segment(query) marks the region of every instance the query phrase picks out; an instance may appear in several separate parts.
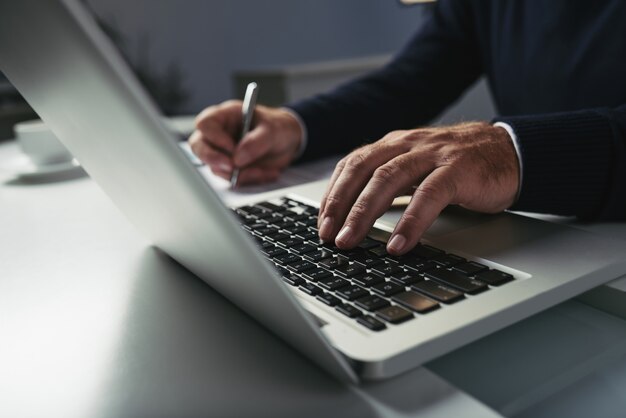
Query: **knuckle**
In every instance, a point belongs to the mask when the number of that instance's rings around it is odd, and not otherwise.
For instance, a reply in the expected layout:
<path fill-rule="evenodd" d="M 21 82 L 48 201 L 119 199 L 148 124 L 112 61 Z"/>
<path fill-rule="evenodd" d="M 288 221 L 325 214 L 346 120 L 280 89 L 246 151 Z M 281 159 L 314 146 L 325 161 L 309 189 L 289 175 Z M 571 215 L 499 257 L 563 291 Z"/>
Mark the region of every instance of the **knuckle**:
<path fill-rule="evenodd" d="M 389 184 L 398 178 L 398 170 L 395 166 L 388 164 L 378 167 L 375 171 L 373 176 L 374 180 L 383 184 Z"/>
<path fill-rule="evenodd" d="M 400 130 L 393 130 L 395 131 L 391 131 L 384 136 L 383 135 L 382 141 L 394 141 L 398 139 L 403 137 L 406 131 Z"/>
<path fill-rule="evenodd" d="M 345 164 L 346 168 L 351 170 L 358 171 L 362 169 L 366 165 L 366 161 L 367 161 L 366 157 L 362 151 L 354 151 L 348 158 Z"/>
<path fill-rule="evenodd" d="M 445 199 L 451 200 L 456 194 L 456 186 L 455 182 L 448 178 L 434 182 L 425 182 L 417 189 L 416 193 L 418 193 L 422 199 L 426 199 L 432 201 L 439 201 Z"/>
<path fill-rule="evenodd" d="M 406 211 L 403 214 L 399 223 L 413 227 L 419 225 L 421 221 L 420 217 L 413 213 Z"/>
<path fill-rule="evenodd" d="M 358 201 L 354 203 L 350 212 L 350 219 L 356 222 L 361 219 L 367 216 L 369 212 L 367 203 L 361 200 L 358 200 Z"/>
<path fill-rule="evenodd" d="M 331 193 L 326 197 L 324 206 L 325 208 L 325 213 L 328 215 L 335 213 L 337 209 L 341 204 L 342 200 L 336 195 Z"/>
<path fill-rule="evenodd" d="M 207 107 L 203 110 L 196 116 L 194 120 L 194 124 L 197 129 L 201 130 L 206 127 L 211 120 L 218 109 L 218 105 L 214 105 Z"/>
<path fill-rule="evenodd" d="M 423 184 L 416 190 L 415 194 L 419 199 L 424 200 L 431 201 L 435 201 L 439 200 L 439 195 L 440 197 L 441 192 L 440 188 L 435 185 L 431 184 Z"/>
<path fill-rule="evenodd" d="M 334 172 L 335 173 L 344 169 L 346 165 L 347 161 L 347 157 L 344 157 L 336 164 Z"/>
<path fill-rule="evenodd" d="M 397 133 L 397 139 L 403 142 L 414 143 L 419 141 L 423 141 L 426 135 L 425 131 L 420 129 L 408 131 L 402 131 Z"/>

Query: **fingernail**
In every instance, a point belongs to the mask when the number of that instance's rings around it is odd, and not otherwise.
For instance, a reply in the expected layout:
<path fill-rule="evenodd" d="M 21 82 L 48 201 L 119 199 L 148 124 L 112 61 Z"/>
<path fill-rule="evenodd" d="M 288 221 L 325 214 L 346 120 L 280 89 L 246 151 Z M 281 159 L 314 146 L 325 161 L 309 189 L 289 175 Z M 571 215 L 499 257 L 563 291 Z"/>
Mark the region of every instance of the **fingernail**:
<path fill-rule="evenodd" d="M 320 237 L 324 238 L 329 236 L 332 231 L 333 221 L 332 217 L 325 217 L 322 222 L 320 227 L 319 232 Z"/>
<path fill-rule="evenodd" d="M 407 240 L 404 236 L 400 234 L 395 234 L 391 239 L 388 244 L 388 249 L 389 249 L 395 252 L 401 252 L 405 245 Z"/>
<path fill-rule="evenodd" d="M 250 154 L 244 150 L 240 151 L 238 151 L 235 156 L 235 164 L 238 166 L 244 166 L 250 162 L 251 158 Z"/>
<path fill-rule="evenodd" d="M 341 243 L 347 244 L 351 237 L 351 227 L 349 226 L 345 226 L 339 233 L 336 238 L 336 242 L 343 242 Z"/>
<path fill-rule="evenodd" d="M 221 171 L 230 172 L 232 171 L 232 167 L 230 164 L 226 163 L 219 163 L 219 165 L 218 166 Z"/>

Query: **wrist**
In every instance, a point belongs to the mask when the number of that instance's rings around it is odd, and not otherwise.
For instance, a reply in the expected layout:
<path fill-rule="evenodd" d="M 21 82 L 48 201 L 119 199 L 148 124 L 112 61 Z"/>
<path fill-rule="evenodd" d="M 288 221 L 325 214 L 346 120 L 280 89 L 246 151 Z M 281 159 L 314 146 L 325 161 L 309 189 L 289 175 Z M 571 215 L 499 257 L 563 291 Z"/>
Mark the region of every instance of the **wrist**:
<path fill-rule="evenodd" d="M 294 160 L 298 159 L 303 154 L 307 144 L 307 133 L 306 126 L 303 120 L 296 112 L 289 108 L 284 107 L 279 109 L 285 114 L 287 126 L 286 130 L 288 137 L 294 141 L 297 146 L 293 159 Z"/>
<path fill-rule="evenodd" d="M 502 122 L 497 122 L 493 124 L 494 127 L 499 128 L 505 130 L 511 143 L 514 148 L 517 160 L 518 174 L 518 185 L 517 190 L 513 204 L 515 204 L 518 200 L 521 192 L 523 179 L 523 164 L 521 154 L 521 150 L 516 133 L 510 125 L 506 123 Z"/>
<path fill-rule="evenodd" d="M 499 143 L 504 147 L 502 149 L 504 161 L 508 161 L 508 170 L 511 174 L 508 189 L 511 190 L 512 194 L 508 208 L 514 205 L 518 199 L 520 193 L 522 181 L 522 168 L 519 150 L 515 135 L 510 126 L 503 126 L 503 124 L 496 123 L 490 127 L 496 134 Z"/>

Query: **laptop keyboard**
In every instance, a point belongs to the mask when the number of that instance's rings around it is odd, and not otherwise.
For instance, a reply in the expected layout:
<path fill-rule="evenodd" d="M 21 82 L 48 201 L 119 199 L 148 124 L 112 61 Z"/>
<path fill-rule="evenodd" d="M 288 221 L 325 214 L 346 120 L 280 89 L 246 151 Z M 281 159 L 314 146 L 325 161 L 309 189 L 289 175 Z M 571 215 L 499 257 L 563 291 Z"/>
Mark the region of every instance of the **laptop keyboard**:
<path fill-rule="evenodd" d="M 419 244 L 406 255 L 397 257 L 387 254 L 385 243 L 368 237 L 355 248 L 350 250 L 342 250 L 330 243 L 324 243 L 319 239 L 317 227 L 317 208 L 292 199 L 283 198 L 234 209 L 244 229 L 254 237 L 262 252 L 275 266 L 285 282 L 372 331 L 381 331 L 387 329 L 389 324 L 399 324 L 433 312 L 442 306 L 462 302 L 469 295 L 475 295 L 514 280 L 512 275 L 425 244 Z"/>

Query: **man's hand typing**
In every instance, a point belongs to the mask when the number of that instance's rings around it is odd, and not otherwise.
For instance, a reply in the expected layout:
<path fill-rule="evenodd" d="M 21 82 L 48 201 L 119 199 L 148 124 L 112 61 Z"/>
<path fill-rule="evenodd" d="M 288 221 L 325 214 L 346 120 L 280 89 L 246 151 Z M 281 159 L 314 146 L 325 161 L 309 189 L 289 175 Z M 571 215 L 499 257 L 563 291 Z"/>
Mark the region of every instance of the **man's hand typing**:
<path fill-rule="evenodd" d="M 405 194 L 412 194 L 411 200 L 388 242 L 387 249 L 390 254 L 400 255 L 411 249 L 444 208 L 450 204 L 457 204 L 471 210 L 489 213 L 499 212 L 511 206 L 516 198 L 519 182 L 519 167 L 516 153 L 508 133 L 502 128 L 479 122 L 441 127 L 392 132 L 377 142 L 357 149 L 339 162 L 332 176 L 321 204 L 319 214 L 320 237 L 325 241 L 334 241 L 339 248 L 351 248 L 363 240 L 374 223 L 390 206 L 395 197 Z"/>

